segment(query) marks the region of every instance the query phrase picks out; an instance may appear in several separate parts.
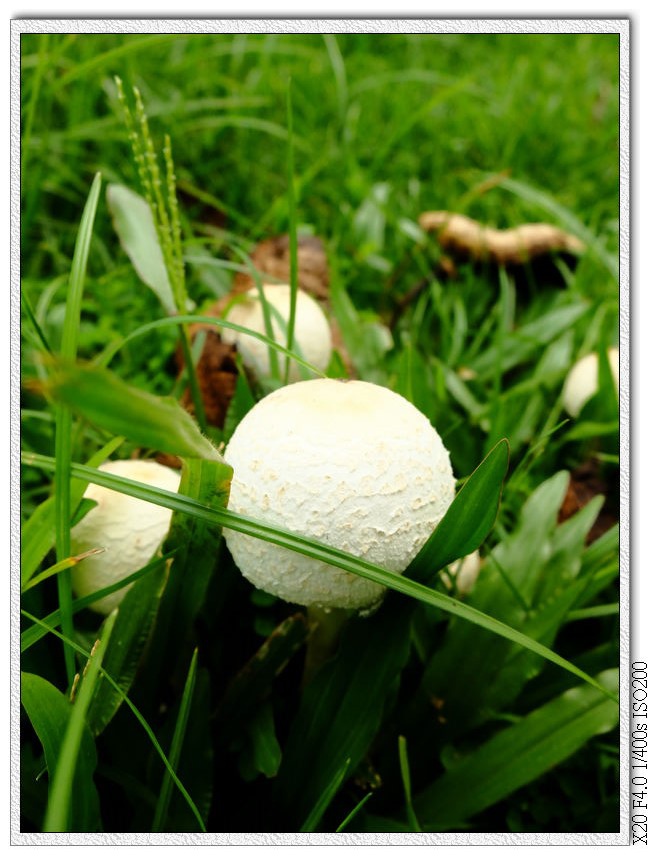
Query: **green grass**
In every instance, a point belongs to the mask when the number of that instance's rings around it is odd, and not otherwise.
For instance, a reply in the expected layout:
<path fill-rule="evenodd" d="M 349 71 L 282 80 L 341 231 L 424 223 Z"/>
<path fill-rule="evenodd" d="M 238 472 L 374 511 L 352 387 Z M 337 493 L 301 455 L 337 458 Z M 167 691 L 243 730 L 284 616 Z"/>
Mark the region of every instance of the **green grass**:
<path fill-rule="evenodd" d="M 207 832 L 617 832 L 619 828 L 618 707 L 612 699 L 618 662 L 618 433 L 611 381 L 601 375 L 599 392 L 576 421 L 565 416 L 560 393 L 574 359 L 618 341 L 618 35 L 139 35 L 25 34 L 21 37 L 23 126 L 21 160 L 23 598 L 22 831 Z M 224 431 L 198 426 L 168 397 L 179 392 L 172 356 L 190 323 L 214 320 L 205 310 L 227 291 L 260 239 L 289 234 L 293 290 L 296 286 L 296 236 L 306 230 L 324 239 L 330 268 L 331 306 L 360 377 L 392 388 L 415 404 L 439 430 L 463 488 L 439 534 L 403 576 L 283 531 L 226 513 L 229 473 L 215 450 L 260 391 L 242 380 Z M 176 510 L 162 563 L 140 570 L 94 662 L 72 707 L 67 699 L 74 674 L 83 670 L 103 621 L 70 593 L 69 535 L 85 485 L 102 459 L 152 454 L 158 448 L 184 457 L 183 487 L 176 497 L 124 484 L 130 494 L 165 502 Z M 225 524 L 335 563 L 393 588 L 374 616 L 348 618 L 336 653 L 307 679 L 303 675 L 311 622 L 304 610 L 252 589 L 238 572 L 218 534 Z M 458 211 L 498 227 L 548 220 L 578 235 L 589 248 L 578 262 L 511 272 L 459 262 L 454 280 L 440 275 L 438 244 L 419 230 L 418 214 L 439 209 Z M 438 570 L 478 546 L 484 561 L 475 590 L 465 599 L 443 589 Z M 589 463 L 601 495 L 568 519 L 558 520 L 572 472 Z M 148 122 L 133 108 L 144 163 L 134 159 L 115 79 L 121 79 L 128 102 L 137 87 Z M 153 202 L 154 223 L 139 233 L 124 186 Z M 609 520 L 594 543 L 589 535 L 602 507 Z M 159 192 L 146 135 L 159 157 Z"/>

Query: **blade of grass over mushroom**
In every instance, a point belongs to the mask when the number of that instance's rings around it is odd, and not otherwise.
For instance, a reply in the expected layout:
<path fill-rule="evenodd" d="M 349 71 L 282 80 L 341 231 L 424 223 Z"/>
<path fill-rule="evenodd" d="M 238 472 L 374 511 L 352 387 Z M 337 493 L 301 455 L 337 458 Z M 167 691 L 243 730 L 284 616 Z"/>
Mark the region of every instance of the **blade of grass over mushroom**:
<path fill-rule="evenodd" d="M 105 670 L 101 669 L 102 675 L 121 696 L 144 730 L 173 780 L 177 788 L 193 812 L 201 831 L 206 831 L 204 822 L 195 804 L 184 786 L 174 771 L 149 724 L 128 696 Z M 69 642 L 74 650 L 90 660 L 90 653 L 77 643 L 69 639 L 27 611 L 21 609 L 21 614 L 64 642 Z"/>
<path fill-rule="evenodd" d="M 72 363 L 76 358 L 82 298 L 91 239 L 101 186 L 101 177 L 98 173 L 93 181 L 82 216 L 75 246 L 68 289 L 60 353 L 65 362 Z M 70 479 L 72 417 L 69 407 L 61 404 L 56 408 L 55 451 L 56 462 L 54 503 L 55 521 L 55 540 L 57 559 L 62 560 L 68 558 L 71 552 L 70 543 L 71 498 Z M 62 613 L 62 625 L 64 633 L 68 636 L 72 634 L 72 602 L 71 577 L 68 571 L 62 571 L 57 576 L 59 602 Z M 64 647 L 66 670 L 70 686 L 74 675 L 74 656 L 67 643 Z"/>
<path fill-rule="evenodd" d="M 50 789 L 65 735 L 74 706 L 68 698 L 47 680 L 37 675 L 23 671 L 21 675 L 20 699 L 28 718 L 43 748 L 45 761 L 49 776 Z M 89 730 L 82 727 L 78 753 L 74 763 L 74 776 L 71 780 L 72 794 L 68 825 L 71 831 L 86 832 L 101 832 L 101 819 L 98 794 L 93 779 L 97 761 L 95 743 Z"/>
<path fill-rule="evenodd" d="M 417 583 L 405 576 L 394 573 L 357 557 L 324 544 L 221 508 L 210 508 L 183 495 L 170 493 L 133 481 L 115 477 L 78 464 L 72 464 L 72 474 L 104 486 L 205 520 L 223 528 L 228 528 L 325 562 L 394 590 L 471 622 L 516 643 L 567 670 L 600 689 L 600 685 L 564 658 L 512 627 L 456 599 Z M 22 456 L 25 464 L 52 470 L 53 460 L 47 456 L 26 453 Z M 610 698 L 616 700 L 616 696 L 609 694 Z"/>
<path fill-rule="evenodd" d="M 56 536 L 55 523 L 55 499 L 53 495 L 40 504 L 35 510 L 22 529 L 21 562 L 21 584 L 22 590 L 29 581 L 46 554 L 54 545 Z M 87 465 L 95 468 L 102 464 L 120 445 L 123 441 L 123 437 L 116 437 L 110 441 L 88 460 Z M 87 483 L 81 480 L 72 479 L 70 487 L 70 502 L 71 514 L 75 513 L 82 499 Z"/>
<path fill-rule="evenodd" d="M 89 366 L 77 366 L 61 363 L 52 363 L 49 377 L 44 386 L 47 393 L 53 398 L 73 408 L 88 420 L 99 427 L 137 442 L 142 445 L 179 456 L 195 457 L 223 462 L 217 450 L 202 434 L 191 416 L 172 399 L 153 395 L 126 384 L 110 371 Z"/>
<path fill-rule="evenodd" d="M 142 336 L 155 329 L 176 326 L 180 323 L 202 323 L 233 330 L 261 341 L 276 352 L 280 352 L 317 376 L 326 378 L 326 373 L 304 360 L 301 355 L 288 349 L 281 344 L 276 342 L 265 335 L 229 321 L 211 316 L 195 315 L 180 315 L 173 318 L 161 319 L 139 327 L 104 355 L 104 364 L 108 365 L 116 354 L 129 342 Z"/>
<path fill-rule="evenodd" d="M 427 831 L 441 831 L 462 828 L 464 821 L 542 775 L 569 757 L 590 739 L 614 728 L 618 722 L 618 709 L 599 693 L 585 686 L 579 686 L 566 692 L 495 735 L 485 743 L 453 764 L 444 775 L 416 798 L 415 806 Z M 618 674 L 616 670 L 607 670 L 597 677 L 604 692 L 618 689 Z M 468 789 L 472 790 L 472 796 L 466 795 Z"/>
<path fill-rule="evenodd" d="M 44 820 L 43 830 L 47 832 L 63 832 L 69 829 L 69 819 L 74 779 L 79 752 L 86 727 L 86 718 L 102 663 L 115 621 L 116 613 L 112 613 L 105 621 L 99 638 L 94 645 L 80 680 L 80 686 L 64 734 L 49 790 L 48 804 Z"/>
<path fill-rule="evenodd" d="M 456 496 L 443 518 L 411 565 L 405 570 L 405 576 L 417 580 L 424 580 L 455 560 L 462 558 L 477 549 L 491 531 L 497 515 L 503 483 L 508 467 L 508 444 L 505 439 L 496 444 L 468 479 Z"/>

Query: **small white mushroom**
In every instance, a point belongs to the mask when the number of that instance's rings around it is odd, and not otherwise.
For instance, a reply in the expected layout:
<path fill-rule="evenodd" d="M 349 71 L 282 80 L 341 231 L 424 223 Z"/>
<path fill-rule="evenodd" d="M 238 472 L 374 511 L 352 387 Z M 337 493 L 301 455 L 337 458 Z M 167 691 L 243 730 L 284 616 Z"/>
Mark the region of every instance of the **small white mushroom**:
<path fill-rule="evenodd" d="M 158 550 L 169 529 L 172 510 L 90 483 L 83 497 L 96 501 L 97 505 L 83 517 L 71 531 L 71 547 L 73 556 L 99 546 L 104 552 L 82 560 L 72 570 L 72 586 L 76 596 L 83 597 L 115 583 L 146 565 Z M 178 490 L 180 479 L 178 472 L 152 461 L 134 460 L 117 460 L 100 466 L 100 471 L 174 492 Z M 130 585 L 90 605 L 97 612 L 107 615 L 120 604 Z"/>
<path fill-rule="evenodd" d="M 576 362 L 567 375 L 562 395 L 563 405 L 567 413 L 574 418 L 578 416 L 584 406 L 596 393 L 598 389 L 598 353 L 592 353 L 583 357 Z M 619 388 L 619 348 L 609 348 L 607 353 L 614 382 L 618 394 Z"/>
<path fill-rule="evenodd" d="M 481 566 L 481 560 L 478 551 L 474 551 L 463 558 L 456 561 L 449 565 L 447 569 L 454 579 L 459 594 L 464 595 L 469 594 L 475 585 Z M 441 580 L 448 589 L 452 589 L 452 583 L 447 574 L 441 573 Z"/>
<path fill-rule="evenodd" d="M 331 330 L 325 314 L 319 304 L 307 293 L 298 288 L 296 299 L 294 334 L 294 350 L 312 365 L 324 371 L 328 366 L 332 350 Z M 258 378 L 268 378 L 271 374 L 269 347 L 259 339 L 223 327 L 222 339 L 225 343 L 236 344 L 245 366 Z M 287 343 L 286 328 L 289 319 L 291 290 L 290 286 L 281 284 L 262 285 L 262 292 L 270 313 L 271 331 L 268 335 L 275 341 L 286 348 Z M 245 327 L 263 335 L 267 335 L 263 304 L 259 290 L 256 286 L 245 293 L 243 301 L 238 298 L 225 314 L 226 320 Z M 309 376 L 309 372 L 294 361 L 290 362 L 289 381 L 298 381 Z M 280 369 L 284 370 L 284 357 L 278 354 Z"/>
<path fill-rule="evenodd" d="M 452 502 L 455 484 L 448 453 L 428 419 L 405 399 L 386 388 L 364 382 L 320 379 L 287 385 L 262 399 L 241 421 L 223 454 L 234 470 L 229 506 L 236 513 L 247 515 L 348 552 L 396 572 L 402 572 L 415 557 Z M 232 556 L 244 576 L 256 586 L 287 601 L 321 608 L 368 609 L 380 602 L 384 591 L 378 584 L 329 565 L 231 530 L 223 533 Z"/>

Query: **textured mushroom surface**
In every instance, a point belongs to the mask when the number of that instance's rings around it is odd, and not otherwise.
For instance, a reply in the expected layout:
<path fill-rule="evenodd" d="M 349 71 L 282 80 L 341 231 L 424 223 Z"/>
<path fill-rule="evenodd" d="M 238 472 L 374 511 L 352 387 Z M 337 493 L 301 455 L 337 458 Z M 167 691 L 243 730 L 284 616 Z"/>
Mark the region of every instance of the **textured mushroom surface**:
<path fill-rule="evenodd" d="M 332 339 L 329 325 L 325 314 L 317 302 L 300 288 L 297 293 L 296 302 L 294 334 L 294 350 L 308 362 L 319 369 L 326 370 L 332 351 Z M 254 337 L 224 328 L 221 337 L 224 343 L 236 344 L 245 365 L 258 377 L 268 377 L 271 372 L 268 345 Z M 287 345 L 286 326 L 289 319 L 291 290 L 289 286 L 269 284 L 262 287 L 264 298 L 270 309 L 272 338 L 283 346 Z M 246 292 L 245 300 L 237 300 L 226 314 L 227 320 L 266 336 L 264 307 L 257 287 Z M 297 381 L 310 375 L 304 368 L 292 361 L 290 365 L 290 381 Z M 280 369 L 284 370 L 284 356 L 278 354 Z"/>
<path fill-rule="evenodd" d="M 239 424 L 224 454 L 234 470 L 229 509 L 340 549 L 397 572 L 402 572 L 417 554 L 450 505 L 454 495 L 454 479 L 447 449 L 426 417 L 405 399 L 385 388 L 364 382 L 321 379 L 293 384 L 277 390 L 258 403 Z M 381 598 L 384 590 L 380 585 L 302 555 L 227 529 L 223 534 L 239 570 L 255 585 L 287 601 L 308 605 L 352 609 L 372 608 Z"/>
<path fill-rule="evenodd" d="M 157 550 L 168 532 L 172 514 L 172 510 L 90 483 L 83 497 L 96 501 L 97 505 L 71 530 L 71 544 L 73 556 L 94 548 L 103 547 L 105 551 L 83 560 L 72 569 L 72 583 L 75 594 L 80 597 L 90 594 L 116 582 L 145 566 Z M 172 492 L 177 492 L 180 481 L 179 473 L 155 462 L 140 460 L 118 460 L 101 465 L 100 471 L 148 484 Z M 131 586 L 127 586 L 89 606 L 105 616 L 117 607 Z"/>

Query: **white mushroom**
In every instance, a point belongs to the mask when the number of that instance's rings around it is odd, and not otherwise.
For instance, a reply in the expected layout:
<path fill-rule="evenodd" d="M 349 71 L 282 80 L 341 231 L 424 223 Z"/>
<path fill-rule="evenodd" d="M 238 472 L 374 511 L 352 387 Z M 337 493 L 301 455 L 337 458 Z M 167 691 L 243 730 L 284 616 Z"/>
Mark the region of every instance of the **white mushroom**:
<path fill-rule="evenodd" d="M 294 350 L 308 362 L 320 370 L 325 370 L 328 366 L 332 350 L 331 330 L 325 314 L 319 304 L 308 294 L 298 288 L 296 299 L 294 334 Z M 269 351 L 274 351 L 259 339 L 223 327 L 222 340 L 229 344 L 236 344 L 245 366 L 258 378 L 268 378 L 271 374 Z M 262 286 L 263 295 L 269 309 L 271 326 L 269 336 L 281 345 L 287 347 L 286 329 L 289 318 L 291 289 L 288 285 L 269 284 Z M 245 293 L 243 300 L 238 299 L 225 314 L 226 320 L 245 327 L 263 335 L 267 335 L 264 313 L 264 307 L 259 290 L 256 286 Z M 309 373 L 295 361 L 291 361 L 289 374 L 290 382 L 309 377 Z M 284 370 L 284 356 L 278 354 L 280 369 Z"/>
<path fill-rule="evenodd" d="M 586 403 L 594 396 L 598 389 L 598 354 L 591 353 L 578 360 L 568 373 L 565 383 L 562 396 L 564 408 L 571 417 L 577 417 Z M 607 352 L 613 379 L 618 393 L 619 387 L 619 348 L 609 348 Z"/>
<path fill-rule="evenodd" d="M 464 595 L 468 594 L 473 588 L 476 582 L 481 566 L 481 560 L 478 551 L 474 551 L 463 558 L 456 561 L 448 565 L 447 569 L 454 579 L 459 594 Z M 441 580 L 448 589 L 452 588 L 452 583 L 447 574 L 441 573 Z"/>
<path fill-rule="evenodd" d="M 96 501 L 97 505 L 71 530 L 71 545 L 73 556 L 96 547 L 106 548 L 103 553 L 83 559 L 72 570 L 72 586 L 76 595 L 82 597 L 113 584 L 146 565 L 157 551 L 168 531 L 172 515 L 172 510 L 90 483 L 83 497 Z M 100 465 L 100 471 L 174 492 L 178 490 L 180 479 L 178 472 L 152 461 L 132 460 L 118 460 Z M 90 605 L 91 609 L 106 615 L 118 606 L 130 585 Z"/>
<path fill-rule="evenodd" d="M 241 420 L 223 456 L 234 468 L 229 509 L 319 541 L 401 573 L 417 554 L 449 507 L 454 495 L 454 479 L 447 450 L 429 420 L 405 399 L 386 388 L 364 382 L 321 379 L 292 384 L 267 395 Z M 367 609 L 379 603 L 384 591 L 378 584 L 302 555 L 228 529 L 223 533 L 231 553 L 242 574 L 254 585 L 289 602 L 326 608 Z"/>

